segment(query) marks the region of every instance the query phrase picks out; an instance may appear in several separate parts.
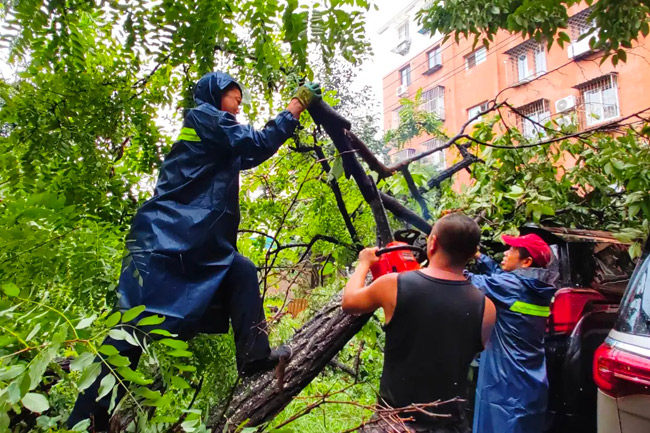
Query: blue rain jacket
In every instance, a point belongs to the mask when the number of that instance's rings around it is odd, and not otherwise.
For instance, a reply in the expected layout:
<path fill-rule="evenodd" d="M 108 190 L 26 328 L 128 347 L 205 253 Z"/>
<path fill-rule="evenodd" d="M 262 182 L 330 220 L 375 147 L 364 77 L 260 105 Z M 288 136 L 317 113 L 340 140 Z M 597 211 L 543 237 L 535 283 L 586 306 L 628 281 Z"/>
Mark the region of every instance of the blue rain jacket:
<path fill-rule="evenodd" d="M 129 253 L 124 261 L 118 289 L 120 295 L 119 308 L 126 309 L 145 304 L 147 313 L 166 315 L 164 326 L 178 331 L 195 328 L 220 285 L 233 260 L 240 218 L 239 201 L 239 171 L 257 166 L 272 156 L 293 133 L 299 122 L 287 111 L 283 111 L 260 131 L 238 123 L 232 114 L 220 110 L 221 92 L 231 83 L 236 82 L 227 74 L 216 72 L 205 75 L 198 83 L 194 91 L 195 108 L 187 111 L 180 136 L 163 162 L 153 197 L 142 205 L 135 215 L 127 242 Z"/>
<path fill-rule="evenodd" d="M 488 344 L 480 358 L 473 428 L 473 433 L 530 433 L 543 432 L 545 428 L 548 391 L 544 344 L 544 335 L 551 300 L 556 289 L 554 285 L 558 273 L 540 268 L 524 268 L 505 273 L 495 261 L 483 254 L 477 261 L 481 275 L 468 273 L 468 278 L 494 302 L 497 310 L 496 324 Z"/>

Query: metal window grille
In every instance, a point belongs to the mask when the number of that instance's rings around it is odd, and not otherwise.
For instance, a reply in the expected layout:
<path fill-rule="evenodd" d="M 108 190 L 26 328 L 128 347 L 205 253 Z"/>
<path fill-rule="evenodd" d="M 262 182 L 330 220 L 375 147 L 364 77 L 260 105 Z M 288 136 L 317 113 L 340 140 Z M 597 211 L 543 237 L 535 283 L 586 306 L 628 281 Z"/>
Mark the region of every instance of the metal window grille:
<path fill-rule="evenodd" d="M 481 63 L 482 63 L 486 60 L 487 52 L 486 47 L 482 47 L 465 57 L 465 65 L 466 69 L 470 69 Z"/>
<path fill-rule="evenodd" d="M 580 94 L 579 108 L 584 111 L 583 122 L 583 126 L 589 127 L 604 122 L 614 119 L 620 116 L 620 108 L 618 94 L 617 76 L 612 74 L 600 77 L 578 86 Z"/>
<path fill-rule="evenodd" d="M 397 163 L 409 158 L 415 155 L 416 151 L 415 149 L 411 148 L 406 148 L 393 154 L 391 156 L 392 163 Z"/>
<path fill-rule="evenodd" d="M 445 90 L 443 86 L 438 86 L 422 93 L 422 102 L 420 108 L 421 110 L 433 113 L 437 115 L 439 119 L 443 120 L 445 119 L 445 115 L 444 96 Z"/>
<path fill-rule="evenodd" d="M 411 70 L 410 65 L 400 70 L 401 85 L 405 86 L 409 86 L 411 82 Z"/>
<path fill-rule="evenodd" d="M 569 26 L 571 34 L 571 39 L 576 42 L 582 35 L 591 31 L 596 28 L 595 20 L 589 20 L 588 18 L 592 10 L 588 8 L 580 12 L 573 16 L 569 20 Z"/>
<path fill-rule="evenodd" d="M 509 55 L 509 62 L 511 73 L 509 74 L 512 78 L 510 80 L 511 84 L 522 83 L 526 82 L 537 76 L 547 72 L 546 51 L 544 45 L 533 40 L 529 40 L 505 52 Z"/>
<path fill-rule="evenodd" d="M 425 158 L 423 158 L 422 162 L 427 165 L 429 165 L 436 169 L 436 171 L 443 171 L 446 167 L 446 155 L 445 150 L 440 150 Z M 443 145 L 445 141 L 439 138 L 435 138 L 426 141 L 422 144 L 424 148 L 424 152 L 432 149 Z"/>
<path fill-rule="evenodd" d="M 428 57 L 428 68 L 431 69 L 438 65 L 442 65 L 442 54 L 440 48 L 440 46 L 438 46 L 433 49 L 427 53 Z"/>
<path fill-rule="evenodd" d="M 519 127 L 523 135 L 530 140 L 537 140 L 546 136 L 547 132 L 544 127 L 551 117 L 549 105 L 549 101 L 545 99 L 541 99 L 518 108 L 517 111 L 523 116 L 518 116 Z"/>

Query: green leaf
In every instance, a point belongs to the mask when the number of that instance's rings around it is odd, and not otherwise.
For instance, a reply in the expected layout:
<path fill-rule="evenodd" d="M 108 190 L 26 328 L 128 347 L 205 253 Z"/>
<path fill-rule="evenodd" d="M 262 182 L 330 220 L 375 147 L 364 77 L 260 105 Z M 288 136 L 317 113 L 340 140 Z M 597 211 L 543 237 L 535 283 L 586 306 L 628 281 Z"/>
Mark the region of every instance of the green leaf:
<path fill-rule="evenodd" d="M 82 391 L 86 389 L 91 385 L 92 385 L 101 372 L 101 363 L 95 362 L 86 368 L 83 372 L 78 385 L 78 390 Z"/>
<path fill-rule="evenodd" d="M 83 319 L 79 321 L 75 328 L 79 330 L 80 329 L 85 329 L 89 327 L 95 320 L 97 316 L 94 314 L 91 316 Z"/>
<path fill-rule="evenodd" d="M 7 367 L 3 368 L 0 372 L 0 381 L 7 381 L 12 379 L 23 373 L 25 370 L 25 366 L 18 364 L 20 365 L 14 365 Z"/>
<path fill-rule="evenodd" d="M 173 387 L 180 389 L 186 389 L 190 388 L 190 386 L 185 379 L 182 378 L 178 376 L 172 376 L 171 381 Z"/>
<path fill-rule="evenodd" d="M 193 356 L 192 352 L 191 352 L 184 350 L 177 350 L 179 349 L 167 352 L 168 355 L 174 357 L 191 357 Z"/>
<path fill-rule="evenodd" d="M 122 323 L 126 323 L 129 322 L 134 319 L 144 311 L 145 311 L 146 307 L 143 305 L 139 305 L 141 306 L 137 306 L 130 309 L 124 313 L 122 319 Z"/>
<path fill-rule="evenodd" d="M 112 355 L 107 358 L 106 361 L 110 364 L 117 367 L 123 367 L 130 366 L 131 362 L 128 357 L 123 356 L 119 355 Z"/>
<path fill-rule="evenodd" d="M 2 285 L 2 290 L 7 296 L 11 297 L 15 297 L 19 295 L 20 294 L 20 290 L 15 284 L 11 283 L 5 283 L 3 284 Z"/>
<path fill-rule="evenodd" d="M 322 275 L 327 275 L 332 274 L 335 270 L 336 269 L 334 265 L 330 262 L 327 262 L 324 267 L 322 273 Z"/>
<path fill-rule="evenodd" d="M 99 347 L 98 352 L 107 356 L 117 355 L 120 353 L 119 352 L 114 346 L 110 345 L 103 345 Z"/>
<path fill-rule="evenodd" d="M 173 334 L 168 331 L 164 329 L 156 329 L 148 331 L 151 334 L 156 334 L 169 337 L 175 337 L 176 335 L 177 334 Z"/>
<path fill-rule="evenodd" d="M 109 373 L 105 376 L 101 380 L 96 401 L 98 401 L 108 394 L 113 388 L 115 386 L 116 380 L 115 376 Z"/>
<path fill-rule="evenodd" d="M 45 411 L 50 407 L 47 399 L 43 394 L 28 392 L 21 400 L 23 406 L 29 410 L 36 413 L 41 413 Z"/>
<path fill-rule="evenodd" d="M 116 370 L 125 380 L 135 383 L 139 385 L 146 385 L 154 382 L 150 379 L 146 379 L 141 373 L 135 371 L 128 367 L 121 367 Z"/>
<path fill-rule="evenodd" d="M 121 317 L 121 313 L 118 311 L 116 311 L 107 318 L 104 324 L 107 328 L 111 328 L 115 326 L 119 322 Z"/>
<path fill-rule="evenodd" d="M 123 340 L 134 346 L 138 346 L 139 344 L 137 341 L 130 333 L 123 329 L 112 329 L 108 332 L 108 336 L 116 340 Z"/>
<path fill-rule="evenodd" d="M 152 315 L 139 320 L 136 326 L 148 326 L 157 325 L 162 323 L 166 320 L 164 316 Z"/>
<path fill-rule="evenodd" d="M 166 338 L 167 339 L 162 339 L 161 338 L 160 343 L 172 348 L 176 349 L 183 350 L 187 349 L 189 347 L 187 343 L 185 341 Z"/>
<path fill-rule="evenodd" d="M 80 355 L 70 362 L 70 371 L 81 371 L 83 370 L 92 363 L 95 357 L 94 353 L 89 352 L 85 352 Z M 101 353 L 101 347 L 100 350 Z M 104 347 L 106 346 L 101 346 Z"/>

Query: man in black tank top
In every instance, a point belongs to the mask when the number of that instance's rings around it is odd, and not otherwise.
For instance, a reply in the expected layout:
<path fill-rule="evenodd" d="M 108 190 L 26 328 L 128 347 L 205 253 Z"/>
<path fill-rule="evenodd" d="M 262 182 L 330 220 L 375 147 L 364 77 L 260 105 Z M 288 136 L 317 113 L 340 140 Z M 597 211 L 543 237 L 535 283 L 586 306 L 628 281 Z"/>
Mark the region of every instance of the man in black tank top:
<path fill-rule="evenodd" d="M 343 291 L 342 310 L 352 314 L 368 313 L 380 308 L 384 309 L 386 338 L 384 366 L 380 385 L 379 405 L 402 409 L 414 404 L 426 405 L 438 401 L 446 403 L 425 409 L 429 414 L 416 410 L 401 412 L 402 423 L 381 418 L 380 413 L 362 430 L 367 433 L 400 432 L 465 433 L 470 431 L 464 413 L 469 365 L 476 354 L 482 350 L 488 339 L 495 321 L 496 311 L 493 303 L 463 276 L 464 267 L 477 251 L 481 231 L 473 220 L 458 212 L 442 217 L 434 226 L 427 242 L 428 266 L 421 270 L 381 276 L 368 286 L 364 287 L 366 277 L 371 265 L 377 261 L 376 248 L 365 249 L 359 255 L 359 264 Z"/>

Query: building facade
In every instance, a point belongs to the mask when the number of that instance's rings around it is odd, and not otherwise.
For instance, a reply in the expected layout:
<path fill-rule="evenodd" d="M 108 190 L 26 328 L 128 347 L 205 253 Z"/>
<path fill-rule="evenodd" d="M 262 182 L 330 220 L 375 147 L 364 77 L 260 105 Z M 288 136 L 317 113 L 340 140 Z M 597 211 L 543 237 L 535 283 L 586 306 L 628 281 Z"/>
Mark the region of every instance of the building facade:
<path fill-rule="evenodd" d="M 413 97 L 422 88 L 422 108 L 437 114 L 444 124 L 444 129 L 449 136 L 454 136 L 468 119 L 480 114 L 497 95 L 500 102 L 506 100 L 523 115 L 542 124 L 553 118 L 559 124 L 571 122 L 577 124 L 579 129 L 587 129 L 637 112 L 649 106 L 644 97 L 650 90 L 650 53 L 643 38 L 628 51 L 627 62 L 614 67 L 609 59 L 601 64 L 602 53 L 590 50 L 589 38 L 580 39 L 581 35 L 590 31 L 595 25 L 587 20 L 589 11 L 586 5 L 578 5 L 570 8 L 569 34 L 572 40 L 562 48 L 555 43 L 549 51 L 546 44 L 524 39 L 506 32 L 499 32 L 488 48 L 480 46 L 472 47 L 472 41 L 461 40 L 457 45 L 452 38 L 443 43 L 440 35 L 425 34 L 416 24 L 415 13 L 424 6 L 425 1 L 415 1 L 393 18 L 379 31 L 386 52 L 379 55 L 391 56 L 383 80 L 383 98 L 384 130 L 395 129 L 399 124 L 400 99 Z M 393 163 L 440 144 L 440 140 L 425 135 L 414 139 L 402 149 L 393 149 L 389 154 Z M 542 140 L 545 131 L 536 124 L 514 113 L 508 113 L 507 123 L 518 128 L 527 138 Z M 440 169 L 451 164 L 458 155 L 451 150 L 444 155 L 440 152 L 425 161 Z M 461 173 L 458 180 L 462 183 L 467 174 Z"/>

